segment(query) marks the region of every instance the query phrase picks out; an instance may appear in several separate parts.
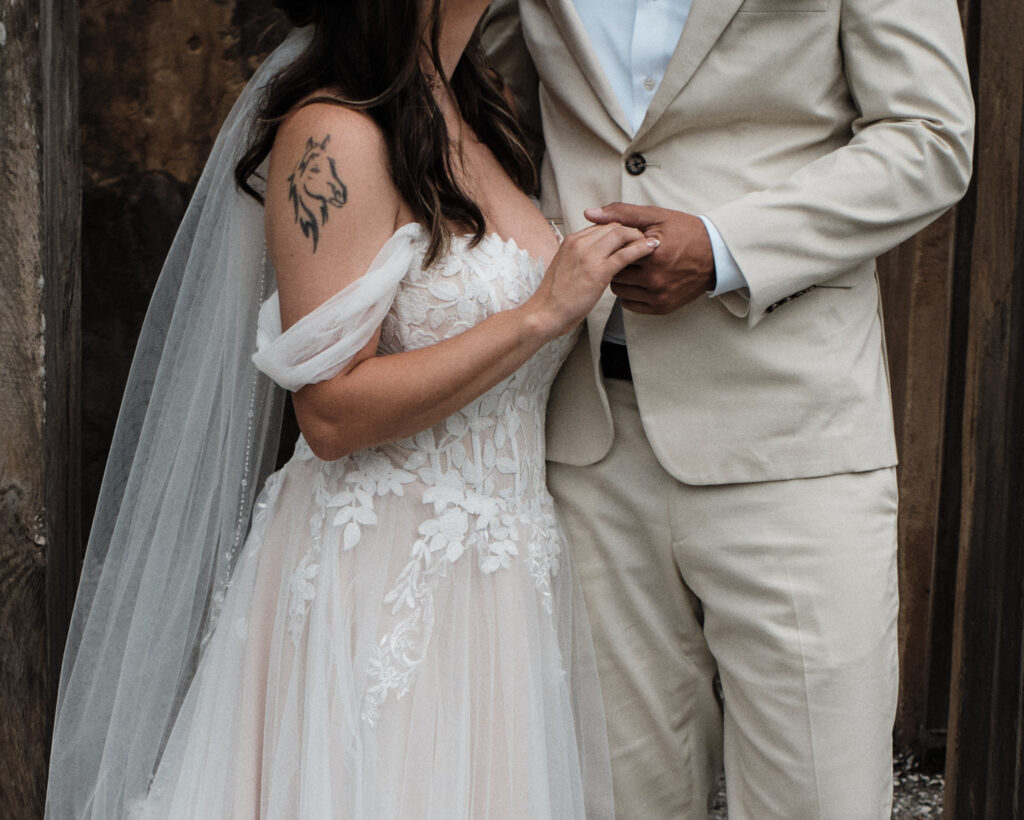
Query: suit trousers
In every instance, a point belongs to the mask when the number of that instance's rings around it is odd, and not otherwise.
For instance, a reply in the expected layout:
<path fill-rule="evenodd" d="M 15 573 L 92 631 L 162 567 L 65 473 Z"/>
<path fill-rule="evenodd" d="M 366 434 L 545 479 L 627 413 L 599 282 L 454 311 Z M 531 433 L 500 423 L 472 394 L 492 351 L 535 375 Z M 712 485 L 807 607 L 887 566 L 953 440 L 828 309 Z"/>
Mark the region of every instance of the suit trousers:
<path fill-rule="evenodd" d="M 602 461 L 586 467 L 548 463 L 549 484 L 567 528 L 591 621 L 608 724 L 617 817 L 632 820 L 705 819 L 724 758 L 730 820 L 876 820 L 889 817 L 892 798 L 892 733 L 898 687 L 896 533 L 897 494 L 894 469 L 772 482 L 703 486 L 682 485 L 661 467 L 644 434 L 631 382 L 606 379 L 616 435 L 612 449 Z"/>

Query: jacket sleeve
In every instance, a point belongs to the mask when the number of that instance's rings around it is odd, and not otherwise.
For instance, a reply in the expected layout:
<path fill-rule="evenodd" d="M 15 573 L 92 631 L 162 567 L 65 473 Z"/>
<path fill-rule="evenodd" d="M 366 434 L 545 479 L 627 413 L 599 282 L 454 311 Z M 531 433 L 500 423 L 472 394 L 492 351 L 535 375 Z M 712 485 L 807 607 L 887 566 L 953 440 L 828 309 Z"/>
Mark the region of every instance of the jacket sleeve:
<path fill-rule="evenodd" d="M 859 114 L 852 124 L 850 142 L 808 164 L 777 185 L 744 196 L 705 212 L 723 237 L 749 284 L 749 301 L 734 293 L 723 303 L 753 326 L 777 303 L 864 264 L 913 235 L 955 203 L 964 194 L 971 175 L 974 109 L 966 64 L 962 31 L 955 0 L 842 0 L 839 43 L 851 98 Z"/>

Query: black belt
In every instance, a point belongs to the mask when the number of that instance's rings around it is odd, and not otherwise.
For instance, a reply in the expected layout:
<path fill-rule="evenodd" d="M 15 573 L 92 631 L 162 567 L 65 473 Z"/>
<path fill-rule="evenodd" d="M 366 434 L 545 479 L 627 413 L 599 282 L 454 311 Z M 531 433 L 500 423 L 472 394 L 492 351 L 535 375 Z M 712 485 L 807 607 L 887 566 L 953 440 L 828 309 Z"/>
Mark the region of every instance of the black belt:
<path fill-rule="evenodd" d="M 601 372 L 604 377 L 608 378 L 632 381 L 632 377 L 626 345 L 602 340 L 601 347 Z"/>

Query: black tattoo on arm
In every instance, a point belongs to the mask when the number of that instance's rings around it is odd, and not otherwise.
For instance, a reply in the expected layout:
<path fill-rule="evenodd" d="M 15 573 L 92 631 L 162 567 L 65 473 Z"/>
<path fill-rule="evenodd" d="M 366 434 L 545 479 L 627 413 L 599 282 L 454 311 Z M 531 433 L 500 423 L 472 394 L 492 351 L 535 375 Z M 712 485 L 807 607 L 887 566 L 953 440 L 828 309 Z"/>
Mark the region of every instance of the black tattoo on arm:
<path fill-rule="evenodd" d="M 334 158 L 325 153 L 330 139 L 329 133 L 318 143 L 311 136 L 307 142 L 305 152 L 289 179 L 289 199 L 293 204 L 296 222 L 306 237 L 312 237 L 314 254 L 317 248 L 320 230 L 328 222 L 329 206 L 340 208 L 347 203 L 347 188 L 338 175 Z"/>

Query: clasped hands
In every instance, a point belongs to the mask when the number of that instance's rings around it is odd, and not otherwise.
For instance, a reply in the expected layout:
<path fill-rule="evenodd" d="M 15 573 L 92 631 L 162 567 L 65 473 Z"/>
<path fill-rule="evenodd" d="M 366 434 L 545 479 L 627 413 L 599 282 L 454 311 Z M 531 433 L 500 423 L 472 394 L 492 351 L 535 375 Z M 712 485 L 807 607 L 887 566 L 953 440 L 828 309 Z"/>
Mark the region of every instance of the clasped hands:
<path fill-rule="evenodd" d="M 642 314 L 665 315 L 678 309 L 715 288 L 715 266 L 711 243 L 703 223 L 697 216 L 674 210 L 615 202 L 600 208 L 587 209 L 583 215 L 590 221 L 599 224 L 615 222 L 638 229 L 649 238 L 657 239 L 660 244 L 653 252 L 619 272 L 612 280 L 610 288 L 620 300 L 623 308 Z"/>

